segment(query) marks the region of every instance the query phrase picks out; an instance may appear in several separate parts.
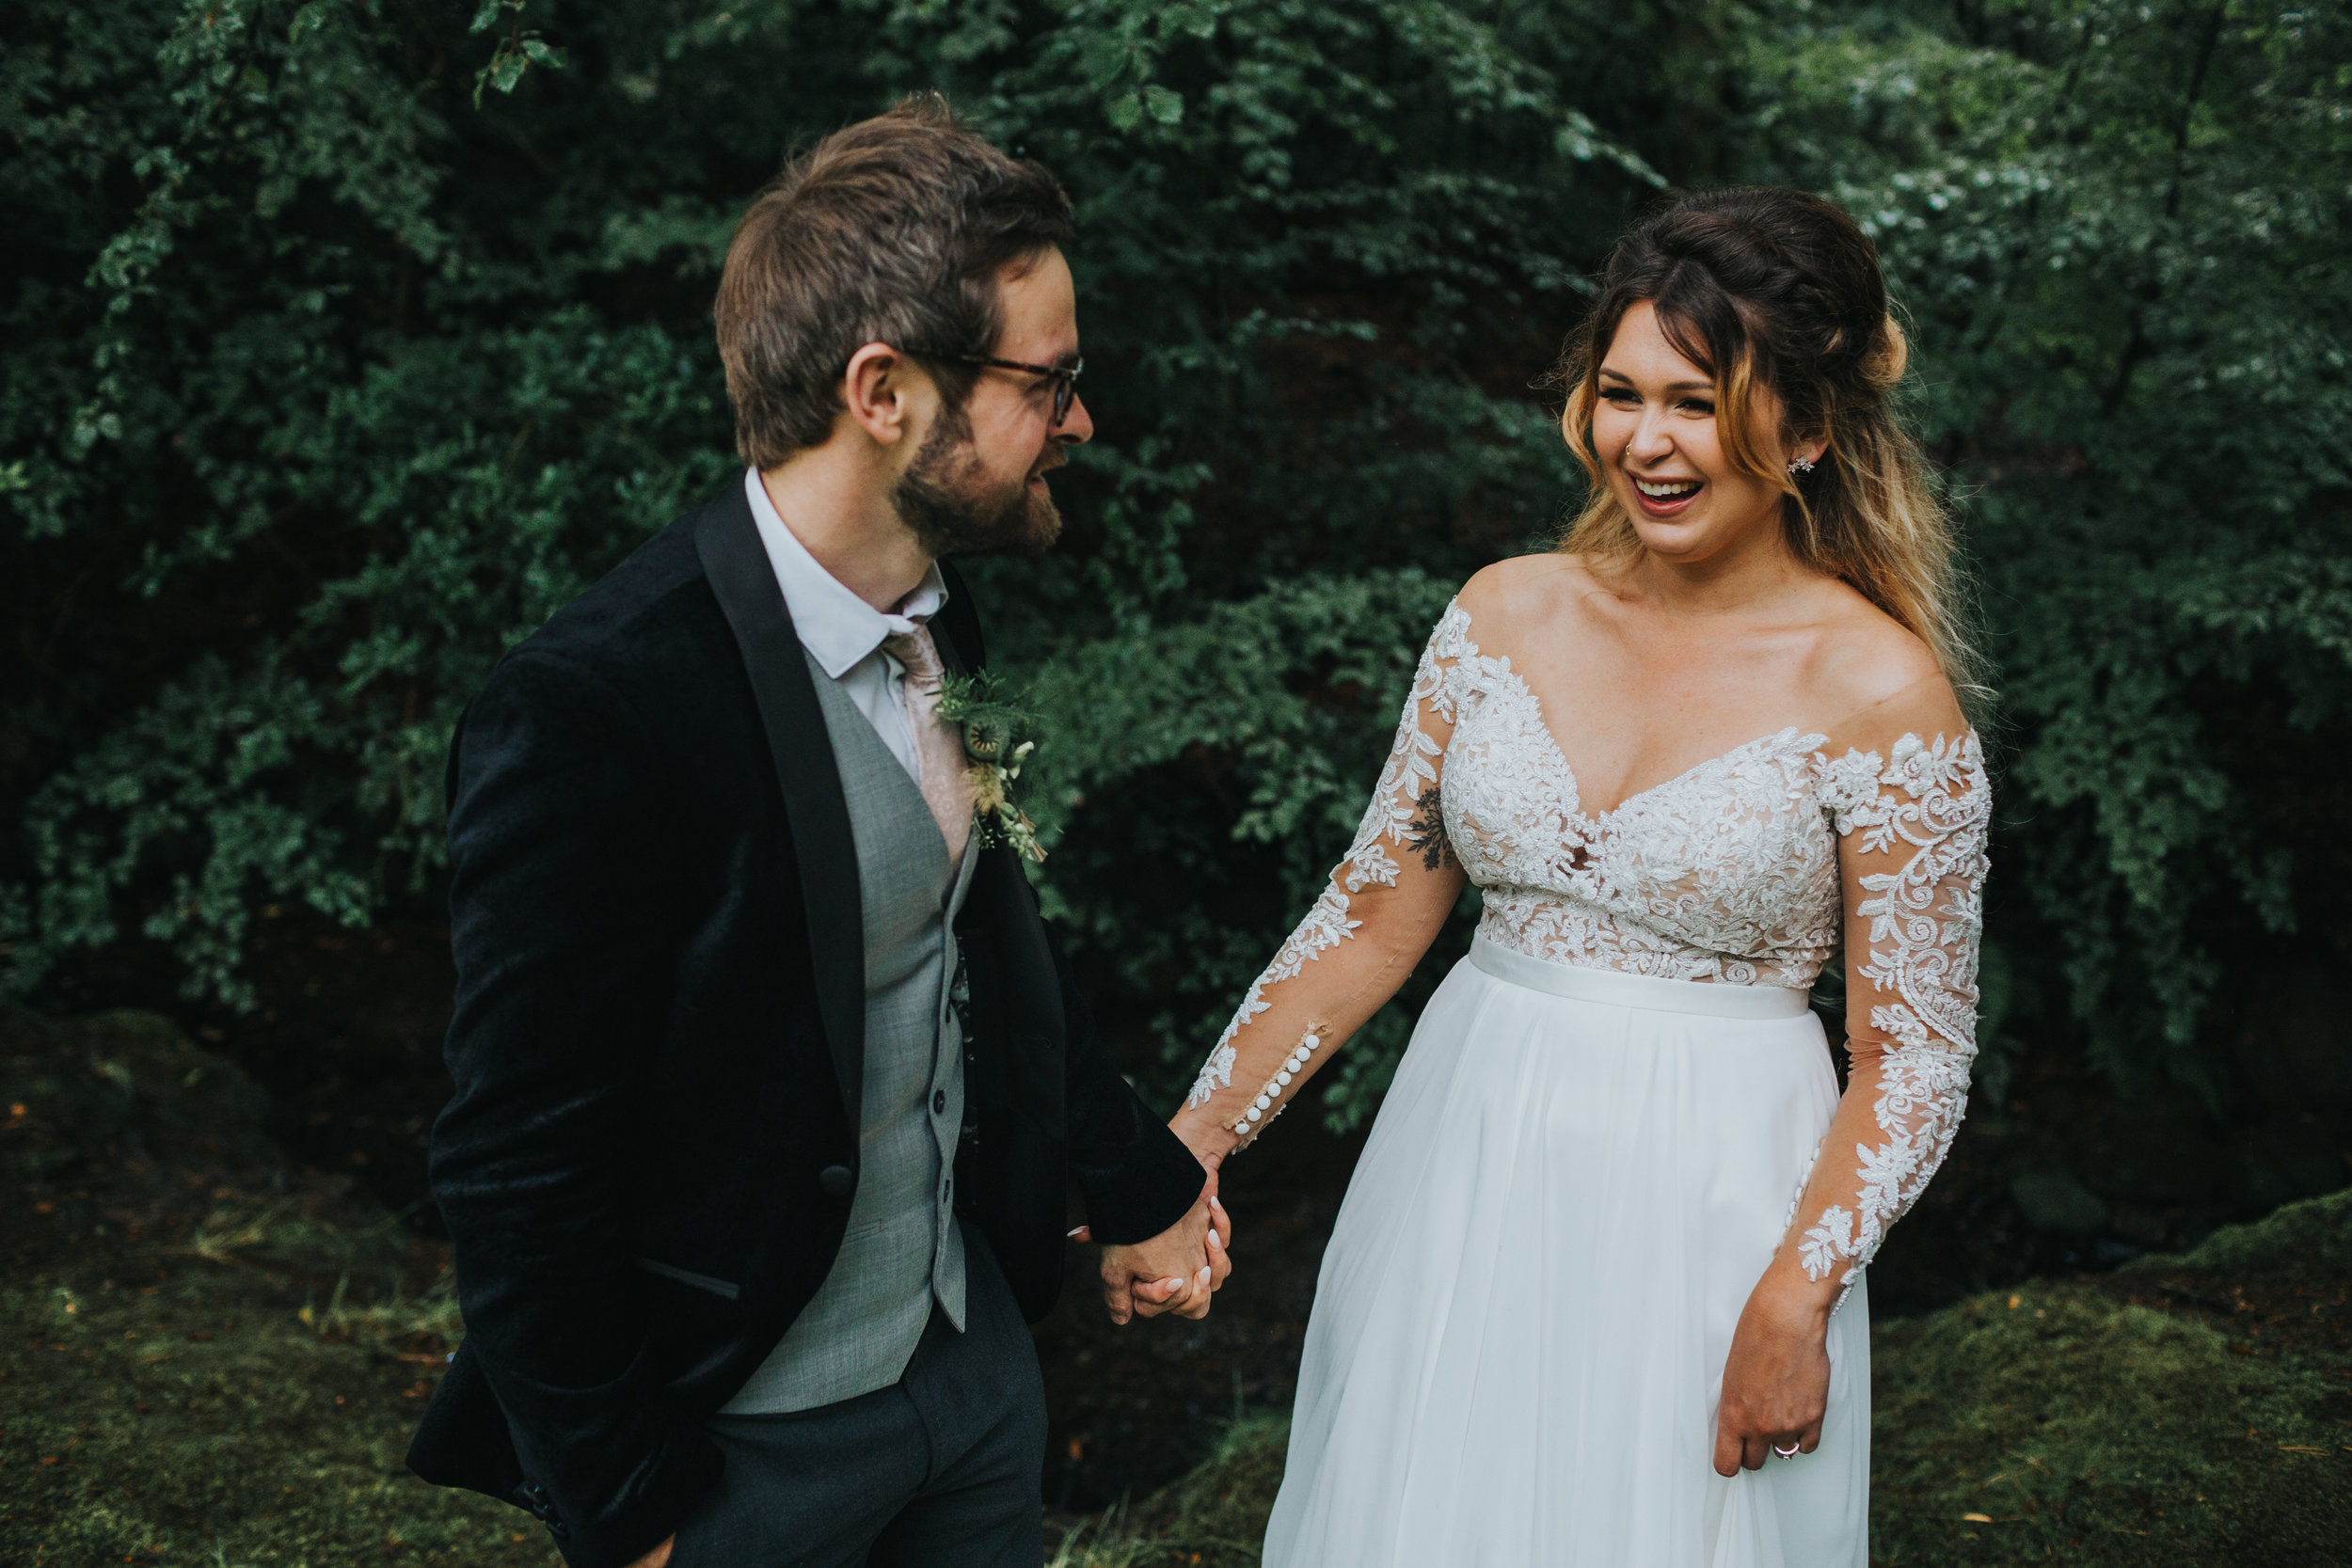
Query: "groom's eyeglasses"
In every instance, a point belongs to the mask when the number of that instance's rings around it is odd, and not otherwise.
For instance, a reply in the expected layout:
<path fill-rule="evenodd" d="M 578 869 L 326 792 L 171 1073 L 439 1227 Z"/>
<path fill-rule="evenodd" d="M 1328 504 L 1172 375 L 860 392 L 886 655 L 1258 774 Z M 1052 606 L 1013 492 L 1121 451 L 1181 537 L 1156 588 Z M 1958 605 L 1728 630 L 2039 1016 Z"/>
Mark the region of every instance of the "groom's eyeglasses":
<path fill-rule="evenodd" d="M 1083 358 L 1069 366 L 1047 366 L 992 357 L 953 355 L 916 356 L 987 368 L 998 368 L 1026 372 L 1054 381 L 1052 421 L 1057 428 L 1063 422 L 1075 397 L 1075 383 L 1083 369 Z"/>

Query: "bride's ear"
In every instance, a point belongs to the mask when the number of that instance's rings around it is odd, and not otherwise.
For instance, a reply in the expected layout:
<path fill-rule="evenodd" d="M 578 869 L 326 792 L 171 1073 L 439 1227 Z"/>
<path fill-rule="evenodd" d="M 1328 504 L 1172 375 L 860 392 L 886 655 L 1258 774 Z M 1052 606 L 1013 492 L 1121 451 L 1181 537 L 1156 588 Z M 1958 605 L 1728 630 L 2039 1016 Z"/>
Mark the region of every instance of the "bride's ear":
<path fill-rule="evenodd" d="M 1808 472 L 1826 456 L 1832 445 L 1828 430 L 1791 436 L 1786 446 L 1788 466 L 1792 473 Z"/>

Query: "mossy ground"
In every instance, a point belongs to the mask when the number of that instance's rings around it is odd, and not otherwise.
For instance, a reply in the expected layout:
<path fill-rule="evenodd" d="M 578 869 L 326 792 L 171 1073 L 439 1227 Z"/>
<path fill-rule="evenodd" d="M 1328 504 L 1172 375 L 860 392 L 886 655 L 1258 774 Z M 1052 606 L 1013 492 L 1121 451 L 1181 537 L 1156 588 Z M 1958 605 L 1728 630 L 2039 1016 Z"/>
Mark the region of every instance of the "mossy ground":
<path fill-rule="evenodd" d="M 2261 1225 L 2227 1228 L 2185 1258 L 2152 1259 L 2107 1279 L 2036 1284 L 1879 1326 L 1874 1336 L 1872 1562 L 1894 1568 L 2058 1563 L 2121 1568 L 2325 1568 L 2352 1560 L 2352 1193 L 2292 1205 Z M 1238 1422 L 1218 1452 L 1185 1480 L 1066 1544 L 1062 1568 L 1239 1568 L 1252 1564 L 1281 1471 L 1287 1422 L 1263 1418 Z"/>
<path fill-rule="evenodd" d="M 543 1532 L 519 1510 L 419 1482 L 401 1462 L 410 1430 L 460 1326 L 446 1295 L 446 1257 L 337 1180 L 292 1171 L 258 1133 L 251 1085 L 151 1016 L 116 1013 L 62 1025 L 0 1010 L 0 1097 L 9 1183 L 0 1199 L 0 1565 L 76 1568 L 128 1562 L 210 1568 L 342 1568 L 360 1563 L 555 1567 Z M 2106 1278 L 2035 1284 L 1879 1326 L 1874 1338 L 1873 1560 L 1889 1565 L 2058 1563 L 2315 1568 L 2352 1563 L 2352 1192 L 2289 1206 L 2257 1225 L 2225 1228 L 2182 1258 L 2147 1259 Z M 1207 1463 L 1146 1500 L 1093 1520 L 1059 1548 L 1062 1568 L 1233 1568 L 1253 1563 L 1282 1466 L 1287 1422 L 1263 1415 L 1236 1420 Z"/>
<path fill-rule="evenodd" d="M 126 1012 L 60 1022 L 0 1008 L 0 1147 L 8 1178 L 0 1203 L 0 1564 L 13 1568 L 89 1568 L 123 1562 L 208 1568 L 348 1568 L 360 1563 L 550 1567 L 558 1561 L 531 1516 L 492 1500 L 426 1486 L 402 1464 L 408 1434 L 460 1327 L 447 1294 L 445 1250 L 419 1240 L 342 1180 L 291 1169 L 262 1132 L 262 1098 L 233 1066 L 191 1045 L 164 1019 Z"/>
<path fill-rule="evenodd" d="M 5 1459 L 0 1459 L 0 1562 L 63 1568 L 130 1562 L 227 1568 L 341 1568 L 359 1563 L 548 1565 L 555 1561 L 535 1521 L 510 1507 L 427 1486 L 406 1472 L 402 1455 L 454 1323 L 436 1303 L 405 1301 L 359 1309 L 307 1309 L 286 1276 L 202 1260 L 146 1280 L 80 1281 L 52 1275 L 38 1286 L 0 1291 L 0 1389 L 6 1389 Z"/>

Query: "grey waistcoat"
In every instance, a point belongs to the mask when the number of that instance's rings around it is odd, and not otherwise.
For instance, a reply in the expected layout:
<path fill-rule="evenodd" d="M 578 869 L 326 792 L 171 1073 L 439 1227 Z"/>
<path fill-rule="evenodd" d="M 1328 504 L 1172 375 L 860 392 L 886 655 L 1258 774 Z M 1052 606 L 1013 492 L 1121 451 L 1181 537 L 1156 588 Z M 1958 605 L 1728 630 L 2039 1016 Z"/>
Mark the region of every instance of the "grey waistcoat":
<path fill-rule="evenodd" d="M 916 784 L 855 706 L 812 657 L 808 661 L 841 777 L 856 852 L 863 916 L 866 993 L 860 1173 L 842 1247 L 815 1297 L 722 1413 L 770 1414 L 816 1408 L 894 1385 L 904 1372 L 936 1301 L 960 1332 L 965 1322 L 965 1262 L 961 1232 L 952 1214 L 952 1167 L 963 1113 L 962 1040 L 948 993 L 958 965 L 953 924 L 977 857 L 975 846 L 951 868 L 944 839 Z"/>

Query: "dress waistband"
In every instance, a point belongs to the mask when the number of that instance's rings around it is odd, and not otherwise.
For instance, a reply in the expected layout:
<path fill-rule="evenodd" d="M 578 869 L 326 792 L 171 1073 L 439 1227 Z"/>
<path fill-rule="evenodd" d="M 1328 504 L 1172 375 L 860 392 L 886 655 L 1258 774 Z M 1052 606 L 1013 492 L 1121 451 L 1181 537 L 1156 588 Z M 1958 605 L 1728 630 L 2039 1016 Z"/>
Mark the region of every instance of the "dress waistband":
<path fill-rule="evenodd" d="M 1807 1012 L 1809 992 L 1783 987 L 1680 980 L 1562 964 L 1510 950 L 1483 936 L 1473 936 L 1469 961 L 1499 980 L 1576 1000 L 1631 1008 L 1756 1020 L 1793 1018 Z"/>

